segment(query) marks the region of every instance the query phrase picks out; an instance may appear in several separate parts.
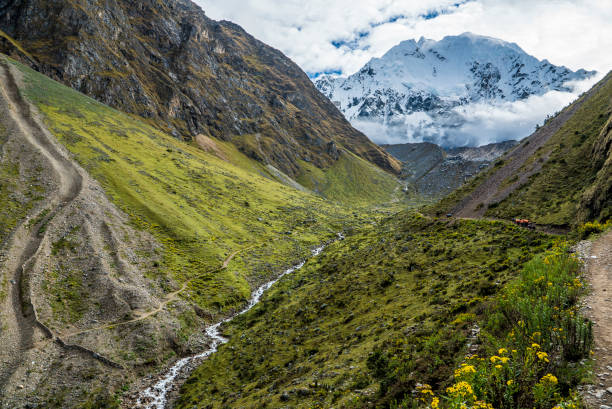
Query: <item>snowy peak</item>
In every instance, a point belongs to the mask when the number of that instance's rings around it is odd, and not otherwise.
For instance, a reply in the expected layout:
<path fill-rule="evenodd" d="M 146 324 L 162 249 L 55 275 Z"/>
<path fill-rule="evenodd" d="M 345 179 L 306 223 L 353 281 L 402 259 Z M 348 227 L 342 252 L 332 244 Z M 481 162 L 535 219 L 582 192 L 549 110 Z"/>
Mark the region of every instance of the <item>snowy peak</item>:
<path fill-rule="evenodd" d="M 574 72 L 565 67 L 556 66 L 545 60 L 541 61 L 523 51 L 517 44 L 470 33 L 466 33 L 456 36 L 448 36 L 439 41 L 422 38 L 404 41 L 391 49 L 380 58 L 373 58 L 358 72 L 346 78 L 323 77 L 316 81 L 317 88 L 332 100 L 357 127 L 367 132 L 360 122 L 365 121 L 382 123 L 387 128 L 396 128 L 409 117 L 421 123 L 415 131 L 421 135 L 414 136 L 414 130 L 407 127 L 400 129 L 406 136 L 405 141 L 431 140 L 438 142 L 446 137 L 446 144 L 452 146 L 461 145 L 448 139 L 444 128 L 460 126 L 462 118 L 453 111 L 456 107 L 474 103 L 495 103 L 523 100 L 533 95 L 542 95 L 550 91 L 572 92 L 570 82 L 583 80 L 596 74 L 583 70 Z M 437 121 L 441 129 L 435 130 Z M 376 140 L 376 135 L 368 135 Z"/>

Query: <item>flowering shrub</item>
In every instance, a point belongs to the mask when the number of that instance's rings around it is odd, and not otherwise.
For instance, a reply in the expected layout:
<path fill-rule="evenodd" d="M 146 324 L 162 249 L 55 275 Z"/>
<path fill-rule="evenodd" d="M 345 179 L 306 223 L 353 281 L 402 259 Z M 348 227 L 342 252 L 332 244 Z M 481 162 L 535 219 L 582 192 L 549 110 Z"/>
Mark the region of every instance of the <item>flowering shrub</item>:
<path fill-rule="evenodd" d="M 454 371 L 454 383 L 437 397 L 429 386 L 418 388 L 420 405 L 433 408 L 464 409 L 489 408 L 503 409 L 518 408 L 552 409 L 577 408 L 581 406 L 580 401 L 571 391 L 583 375 L 580 368 L 575 362 L 589 356 L 592 340 L 592 324 L 580 315 L 577 302 L 586 290 L 579 278 L 580 264 L 576 257 L 569 254 L 567 244 L 557 244 L 544 256 L 536 258 L 525 266 L 519 280 L 510 285 L 500 298 L 490 321 L 487 343 L 484 349 L 491 351 L 485 356 L 471 355 Z"/>
<path fill-rule="evenodd" d="M 606 230 L 612 226 L 612 218 L 603 224 L 596 221 L 592 222 L 588 222 L 578 227 L 578 232 L 580 239 L 584 239 L 588 238 L 591 234 L 595 234 L 600 233 Z"/>

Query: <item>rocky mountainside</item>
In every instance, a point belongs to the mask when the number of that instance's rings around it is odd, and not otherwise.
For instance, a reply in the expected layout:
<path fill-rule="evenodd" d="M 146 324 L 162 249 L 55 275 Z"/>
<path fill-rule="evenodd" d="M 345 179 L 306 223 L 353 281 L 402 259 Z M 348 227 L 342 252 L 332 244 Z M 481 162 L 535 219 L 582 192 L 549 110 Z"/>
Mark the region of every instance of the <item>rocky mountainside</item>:
<path fill-rule="evenodd" d="M 541 95 L 549 91 L 572 91 L 570 81 L 585 80 L 596 73 L 583 70 L 574 72 L 565 67 L 555 66 L 546 60 L 540 61 L 524 52 L 518 45 L 487 37 L 465 33 L 458 36 L 449 36 L 439 41 L 425 39 L 404 41 L 387 52 L 383 57 L 372 59 L 358 72 L 346 78 L 323 77 L 316 81 L 317 88 L 330 98 L 352 123 L 376 140 L 432 141 L 445 146 L 462 146 L 466 141 L 453 139 L 451 130 L 455 130 L 465 123 L 465 117 L 458 108 L 474 103 L 493 103 L 522 100 L 534 95 Z"/>
<path fill-rule="evenodd" d="M 612 187 L 611 131 L 612 111 L 612 72 L 576 101 L 558 114 L 498 161 L 496 165 L 444 199 L 432 209 L 438 214 L 452 213 L 464 217 L 488 217 L 502 219 L 527 218 L 539 224 L 566 229 L 587 221 L 597 220 L 605 222 L 612 214 L 610 195 Z"/>
<path fill-rule="evenodd" d="M 444 149 L 437 145 L 428 142 L 387 145 L 381 145 L 386 150 L 403 163 L 401 179 L 409 183 L 408 189 L 413 188 L 419 195 L 431 198 L 439 198 L 451 192 L 461 186 L 474 176 L 490 166 L 492 162 L 496 160 L 519 143 L 516 141 L 507 141 L 473 148 L 469 147 Z"/>
<path fill-rule="evenodd" d="M 294 177 L 303 172 L 300 161 L 310 162 L 323 169 L 338 159 L 342 149 L 347 149 L 390 172 L 400 169 L 395 161 L 349 124 L 335 107 L 317 91 L 305 73 L 282 53 L 258 41 L 238 26 L 226 21 L 219 22 L 209 19 L 201 9 L 189 0 L 143 1 L 112 0 L 103 2 L 92 0 L 57 1 L 18 0 L 0 2 L 0 51 L 21 60 L 43 73 L 108 105 L 150 120 L 156 127 L 187 140 L 201 134 L 232 142 L 248 155 L 273 166 Z"/>

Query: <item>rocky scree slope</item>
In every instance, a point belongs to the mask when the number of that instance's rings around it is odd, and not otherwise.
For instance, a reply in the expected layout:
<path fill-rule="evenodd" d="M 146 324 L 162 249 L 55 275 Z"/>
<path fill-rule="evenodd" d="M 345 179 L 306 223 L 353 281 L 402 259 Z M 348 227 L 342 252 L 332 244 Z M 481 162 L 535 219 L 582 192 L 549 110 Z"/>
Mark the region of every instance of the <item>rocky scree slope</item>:
<path fill-rule="evenodd" d="M 150 359 L 171 346 L 174 335 L 169 329 L 169 317 L 163 315 L 139 329 L 140 336 L 121 336 L 101 337 L 95 335 L 68 338 L 65 333 L 100 322 L 119 321 L 135 310 L 153 308 L 164 295 L 163 288 L 142 274 L 159 261 L 160 244 L 147 232 L 137 230 L 130 226 L 127 216 L 108 201 L 99 184 L 84 171 L 46 129 L 35 111 L 21 95 L 17 85 L 22 79 L 21 73 L 2 58 L 0 109 L 2 113 L 2 127 L 10 131 L 3 143 L 3 161 L 20 158 L 37 163 L 33 173 L 29 173 L 29 164 L 19 165 L 19 172 L 23 177 L 36 176 L 38 179 L 32 193 L 45 194 L 26 204 L 27 216 L 22 214 L 4 243 L 0 268 L 3 280 L 0 343 L 5 347 L 0 350 L 0 403 L 2 408 L 12 408 L 27 404 L 31 407 L 53 407 L 45 404 L 62 397 L 59 402 L 83 399 L 96 391 L 120 387 L 125 380 L 115 376 L 121 365 L 112 360 L 123 361 L 114 352 L 139 348 L 138 343 L 146 342 Z M 18 197 L 12 196 L 4 203 L 10 209 Z M 148 343 L 147 338 L 157 338 L 159 343 Z M 11 186 L 2 183 L 2 191 Z"/>
<path fill-rule="evenodd" d="M 387 151 L 403 163 L 400 179 L 407 182 L 406 190 L 426 198 L 440 198 L 452 192 L 474 176 L 485 169 L 495 160 L 517 145 L 518 141 L 507 141 L 473 148 L 468 147 L 443 149 L 437 145 L 427 142 L 390 145 L 380 145 Z"/>
<path fill-rule="evenodd" d="M 612 115 L 612 73 L 609 73 L 604 79 L 562 111 L 506 155 L 496 162 L 494 166 L 431 208 L 434 213 L 441 214 L 449 212 L 465 217 L 528 218 L 540 224 L 567 227 L 586 221 L 598 220 L 605 221 L 611 217 L 610 190 L 612 185 L 611 170 L 611 152 L 610 123 Z"/>
<path fill-rule="evenodd" d="M 399 164 L 351 126 L 328 100 L 318 92 L 304 72 L 280 52 L 258 41 L 238 26 L 226 21 L 217 22 L 207 18 L 204 12 L 189 0 L 147 0 L 136 2 L 124 0 L 99 1 L 93 0 L 18 0 L 0 2 L 0 51 L 19 59 L 45 74 L 112 107 L 141 116 L 163 130 L 185 139 L 201 134 L 232 142 L 249 156 L 272 165 L 294 178 L 303 171 L 298 161 L 310 162 L 321 168 L 329 167 L 345 148 L 391 172 L 399 171 Z"/>
<path fill-rule="evenodd" d="M 466 142 L 462 140 L 453 140 L 449 132 L 465 124 L 465 116 L 456 108 L 474 103 L 492 103 L 521 100 L 533 95 L 541 95 L 552 90 L 568 92 L 573 89 L 566 82 L 586 79 L 596 73 L 583 70 L 573 72 L 567 68 L 556 66 L 545 60 L 541 61 L 525 53 L 518 45 L 492 38 L 465 33 L 458 36 L 448 36 L 439 41 L 425 39 L 404 41 L 390 50 L 382 57 L 372 59 L 358 72 L 346 78 L 323 77 L 316 81 L 317 88 L 332 100 L 351 122 L 360 129 L 370 129 L 364 124 L 375 123 L 384 128 L 381 134 L 368 134 L 372 139 L 389 140 L 426 141 L 435 142 L 444 146 L 462 146 Z"/>

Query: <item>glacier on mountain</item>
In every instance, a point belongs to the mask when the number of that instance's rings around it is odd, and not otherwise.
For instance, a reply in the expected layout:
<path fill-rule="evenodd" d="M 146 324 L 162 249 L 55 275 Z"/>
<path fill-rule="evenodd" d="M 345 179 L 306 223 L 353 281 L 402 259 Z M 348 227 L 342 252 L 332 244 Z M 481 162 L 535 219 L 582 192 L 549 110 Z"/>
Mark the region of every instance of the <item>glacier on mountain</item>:
<path fill-rule="evenodd" d="M 378 143 L 433 142 L 446 147 L 472 146 L 527 136 L 536 124 L 572 100 L 579 89 L 579 83 L 595 76 L 596 72 L 582 70 L 574 71 L 528 55 L 518 45 L 489 37 L 465 33 L 458 36 L 448 36 L 439 41 L 426 39 L 403 41 L 381 57 L 372 59 L 358 72 L 346 78 L 323 76 L 315 81 L 317 88 L 341 110 L 352 124 Z M 507 127 L 518 119 L 519 123 L 512 129 Z M 499 118 L 499 126 L 494 125 Z"/>

